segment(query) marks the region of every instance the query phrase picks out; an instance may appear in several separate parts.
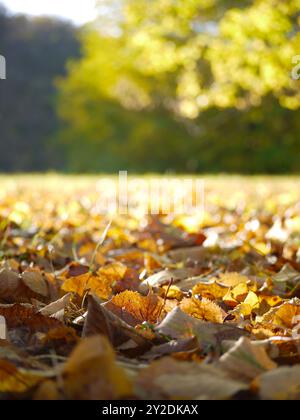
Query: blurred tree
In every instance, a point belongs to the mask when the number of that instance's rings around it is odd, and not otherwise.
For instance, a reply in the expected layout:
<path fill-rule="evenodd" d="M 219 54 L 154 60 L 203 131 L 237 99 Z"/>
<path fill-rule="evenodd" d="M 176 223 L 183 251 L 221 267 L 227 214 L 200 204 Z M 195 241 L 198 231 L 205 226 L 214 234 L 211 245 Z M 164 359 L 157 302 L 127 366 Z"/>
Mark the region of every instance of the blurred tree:
<path fill-rule="evenodd" d="M 77 29 L 67 22 L 49 18 L 29 18 L 22 15 L 14 16 L 8 15 L 4 8 L 0 6 L 0 53 L 6 57 L 7 65 L 7 80 L 0 82 L 0 125 L 1 129 L 0 146 L 0 171 L 38 171 L 62 167 L 63 162 L 60 150 L 54 143 L 53 138 L 60 124 L 55 112 L 55 94 L 54 77 L 65 74 L 65 65 L 67 58 L 79 56 L 79 44 L 76 37 Z"/>
<path fill-rule="evenodd" d="M 68 77 L 60 80 L 59 114 L 66 123 L 60 137 L 69 154 L 69 169 L 78 171 L 117 170 L 123 168 L 139 171 L 164 170 L 217 172 L 222 171 L 249 173 L 266 172 L 275 173 L 299 171 L 300 95 L 300 83 L 291 78 L 292 57 L 299 52 L 299 0 L 246 0 L 242 2 L 238 0 L 100 0 L 99 5 L 99 19 L 96 26 L 82 34 L 82 60 L 70 62 Z"/>
<path fill-rule="evenodd" d="M 202 110 L 214 106 L 225 108 L 233 106 L 240 109 L 259 105 L 264 97 L 271 93 L 278 99 L 281 105 L 290 109 L 298 109 L 300 105 L 300 84 L 291 77 L 293 57 L 299 54 L 300 38 L 300 0 L 254 0 L 250 1 L 192 0 L 123 0 L 123 20 L 121 24 L 128 49 L 132 50 L 136 53 L 135 66 L 142 75 L 158 77 L 169 72 L 176 72 L 176 84 L 172 98 L 176 100 L 177 112 L 188 118 L 196 118 Z M 109 0 L 100 0 L 98 4 L 109 3 Z"/>
<path fill-rule="evenodd" d="M 188 136 L 185 126 L 174 118 L 172 114 L 158 101 L 155 106 L 150 103 L 151 99 L 148 94 L 143 94 L 143 85 L 152 84 L 156 81 L 140 79 L 138 73 L 132 68 L 131 57 L 124 45 L 124 40 L 120 37 L 101 36 L 98 32 L 84 31 L 82 35 L 83 43 L 83 59 L 79 61 L 74 61 L 69 64 L 69 73 L 68 77 L 59 81 L 58 86 L 60 90 L 59 114 L 66 124 L 65 129 L 61 133 L 61 142 L 66 148 L 69 159 L 69 170 L 76 171 L 114 171 L 123 168 L 138 171 L 164 170 L 181 167 L 184 171 L 189 152 L 186 142 Z"/>

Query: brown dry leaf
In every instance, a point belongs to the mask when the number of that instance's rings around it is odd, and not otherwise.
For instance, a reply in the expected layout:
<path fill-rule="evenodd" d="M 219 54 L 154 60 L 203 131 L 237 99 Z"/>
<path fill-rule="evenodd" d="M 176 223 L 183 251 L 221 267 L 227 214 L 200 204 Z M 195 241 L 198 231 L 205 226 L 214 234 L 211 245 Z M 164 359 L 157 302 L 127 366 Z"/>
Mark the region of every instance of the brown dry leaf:
<path fill-rule="evenodd" d="M 160 357 L 173 354 L 180 353 L 185 353 L 185 354 L 194 352 L 198 350 L 199 346 L 198 341 L 196 337 L 191 337 L 191 338 L 172 340 L 166 343 L 159 345 L 153 346 L 153 348 L 146 353 L 141 357 L 144 360 L 153 360 Z"/>
<path fill-rule="evenodd" d="M 0 271 L 0 302 L 5 303 L 30 303 L 33 298 L 46 303 L 56 298 L 57 294 L 57 285 L 50 280 L 50 276 L 45 275 L 37 268 L 33 269 L 29 269 L 20 274 L 6 268 L 2 268 Z"/>
<path fill-rule="evenodd" d="M 299 323 L 300 317 L 300 303 L 299 299 L 294 299 L 290 301 L 283 303 L 281 306 L 273 308 L 260 319 L 260 323 L 267 324 L 269 323 L 277 326 L 283 328 L 292 328 Z"/>
<path fill-rule="evenodd" d="M 168 257 L 174 262 L 179 262 L 187 260 L 198 261 L 200 261 L 209 254 L 208 250 L 201 246 L 197 246 L 195 247 L 181 248 L 174 250 L 168 252 Z"/>
<path fill-rule="evenodd" d="M 50 349 L 60 356 L 68 356 L 70 352 L 79 341 L 79 337 L 74 329 L 70 327 L 64 326 L 59 326 L 61 327 L 51 329 L 44 335 L 40 336 L 40 341 L 42 345 L 44 351 Z"/>
<path fill-rule="evenodd" d="M 203 365 L 193 362 L 178 361 L 167 357 L 153 363 L 141 372 L 136 381 L 136 387 L 141 398 L 154 399 L 201 399 L 205 400 L 226 399 L 230 398 L 240 391 L 248 389 L 248 386 L 241 382 L 232 379 L 223 372 L 217 369 L 213 366 Z"/>
<path fill-rule="evenodd" d="M 42 315 L 47 316 L 53 317 L 57 319 L 58 318 L 58 314 L 62 311 L 64 312 L 65 309 L 70 302 L 71 298 L 71 293 L 68 293 L 60 299 L 56 301 L 51 303 L 48 305 L 44 307 L 38 312 L 42 314 Z"/>
<path fill-rule="evenodd" d="M 34 332 L 47 332 L 51 328 L 59 327 L 61 324 L 58 320 L 36 313 L 34 309 L 30 307 L 19 304 L 13 305 L 0 305 L 0 315 L 6 319 L 7 325 L 9 329 L 13 328 L 24 327 L 30 328 Z"/>
<path fill-rule="evenodd" d="M 265 349 L 262 345 L 259 345 L 245 337 L 241 337 L 230 350 L 221 357 L 217 365 L 219 367 L 228 373 L 231 377 L 239 380 L 248 382 L 255 378 L 266 371 L 277 368 L 277 364 L 270 359 Z"/>
<path fill-rule="evenodd" d="M 201 299 L 191 298 L 184 298 L 180 304 L 180 309 L 184 312 L 193 317 L 198 319 L 221 324 L 227 316 L 226 312 L 221 309 L 218 305 L 205 298 Z"/>
<path fill-rule="evenodd" d="M 29 269 L 24 272 L 23 272 L 21 276 L 24 284 L 35 293 L 40 296 L 47 297 L 49 294 L 49 287 L 48 283 L 43 276 L 39 269 Z"/>
<path fill-rule="evenodd" d="M 112 293 L 112 288 L 115 283 L 123 278 L 126 272 L 127 268 L 122 263 L 116 262 L 102 267 L 98 270 L 96 274 L 90 273 L 90 272 L 79 276 L 73 277 L 68 278 L 63 284 L 62 289 L 66 292 L 73 292 L 77 294 L 82 297 L 89 289 L 99 297 L 103 299 L 109 299 Z"/>
<path fill-rule="evenodd" d="M 83 331 L 83 337 L 86 337 L 98 334 L 104 334 L 109 340 L 114 347 L 120 346 L 120 345 L 129 340 L 133 340 L 140 349 L 144 351 L 151 347 L 151 343 L 142 336 L 130 325 L 126 322 L 129 316 L 135 326 L 136 324 L 135 318 L 132 320 L 130 314 L 124 314 L 124 311 L 117 313 L 117 314 L 111 311 L 112 308 L 110 302 L 106 304 L 102 304 L 96 296 L 90 295 L 88 298 L 88 312 L 85 321 Z"/>
<path fill-rule="evenodd" d="M 110 302 L 126 311 L 142 323 L 146 321 L 152 324 L 158 323 L 162 314 L 164 304 L 162 299 L 156 295 L 151 292 L 149 292 L 147 296 L 142 296 L 137 292 L 129 291 L 125 291 L 113 297 Z"/>
<path fill-rule="evenodd" d="M 79 264 L 78 262 L 74 262 L 68 266 L 66 271 L 63 276 L 66 278 L 74 277 L 85 274 L 89 272 L 89 267 L 85 265 Z"/>
<path fill-rule="evenodd" d="M 209 322 L 205 322 L 194 318 L 181 311 L 181 310 L 178 306 L 172 310 L 160 324 L 156 327 L 156 331 L 165 336 L 176 339 L 195 337 L 198 339 L 199 346 L 204 350 L 214 350 L 219 351 L 219 348 L 224 340 L 237 340 L 242 336 L 249 335 L 246 331 L 240 329 L 233 325 L 219 324 Z"/>
<path fill-rule="evenodd" d="M 62 371 L 63 389 L 66 398 L 74 400 L 98 400 L 117 399 L 132 396 L 132 385 L 123 370 L 116 365 L 115 356 L 112 348 L 107 339 L 102 336 L 94 336 L 92 337 L 83 339 L 81 343 L 77 346 L 66 363 Z"/>
<path fill-rule="evenodd" d="M 300 400 L 300 365 L 294 365 L 296 366 L 284 367 L 279 367 L 279 368 L 263 374 L 255 381 L 254 386 L 259 389 L 259 394 L 262 400 Z"/>
<path fill-rule="evenodd" d="M 276 334 L 276 327 L 269 324 L 266 326 L 260 325 L 262 324 L 257 324 L 251 331 L 251 336 L 257 340 L 263 340 L 268 339 L 275 336 Z"/>
<path fill-rule="evenodd" d="M 26 288 L 22 285 L 20 276 L 16 272 L 9 270 L 3 267 L 0 271 L 0 302 L 5 303 L 28 302 L 28 297 L 24 296 Z"/>

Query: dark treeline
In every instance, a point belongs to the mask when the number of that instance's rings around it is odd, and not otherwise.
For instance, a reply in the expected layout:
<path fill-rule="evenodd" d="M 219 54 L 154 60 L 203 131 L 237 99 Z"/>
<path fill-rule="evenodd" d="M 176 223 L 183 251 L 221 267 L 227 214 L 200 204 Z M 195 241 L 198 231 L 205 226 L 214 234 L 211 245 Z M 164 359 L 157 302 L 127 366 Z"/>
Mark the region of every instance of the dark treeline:
<path fill-rule="evenodd" d="M 41 171 L 47 169 L 58 169 L 62 167 L 64 162 L 58 146 L 55 146 L 55 135 L 60 125 L 55 110 L 55 86 L 54 81 L 56 77 L 65 74 L 65 66 L 68 59 L 79 55 L 79 43 L 76 37 L 76 28 L 67 22 L 49 18 L 29 18 L 22 15 L 10 16 L 0 4 L 0 54 L 6 58 L 7 74 L 7 80 L 0 80 L 0 171 Z"/>

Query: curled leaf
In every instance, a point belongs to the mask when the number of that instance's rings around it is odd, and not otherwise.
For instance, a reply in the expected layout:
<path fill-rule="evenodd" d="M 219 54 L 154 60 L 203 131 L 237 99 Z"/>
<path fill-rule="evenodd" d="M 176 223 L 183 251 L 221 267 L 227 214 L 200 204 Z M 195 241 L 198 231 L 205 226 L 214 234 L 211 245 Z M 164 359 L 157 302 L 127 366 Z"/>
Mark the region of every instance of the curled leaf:
<path fill-rule="evenodd" d="M 232 377 L 236 379 L 248 382 L 265 372 L 276 368 L 278 366 L 269 357 L 264 347 L 265 346 L 255 344 L 245 337 L 241 337 L 231 349 L 221 357 L 218 363 L 218 366 L 228 373 Z"/>
<path fill-rule="evenodd" d="M 300 317 L 300 302 L 297 298 L 292 300 L 284 303 L 278 307 L 273 308 L 260 319 L 261 323 L 267 324 L 269 323 L 277 326 L 283 328 L 292 328 L 299 323 Z"/>
<path fill-rule="evenodd" d="M 88 312 L 85 321 L 83 331 L 83 337 L 93 336 L 100 333 L 106 336 L 114 347 L 118 346 L 132 339 L 141 350 L 146 350 L 152 345 L 133 328 L 127 324 L 124 318 L 124 313 L 119 313 L 120 317 L 110 310 L 111 306 L 106 304 L 102 304 L 97 297 L 92 295 L 88 297 Z M 128 316 L 126 313 L 126 320 L 128 320 Z"/>
<path fill-rule="evenodd" d="M 216 323 L 223 323 L 224 320 L 227 314 L 216 304 L 205 298 L 201 299 L 192 298 L 190 299 L 183 299 L 180 305 L 180 309 L 184 312 L 194 317 L 195 318 Z"/>

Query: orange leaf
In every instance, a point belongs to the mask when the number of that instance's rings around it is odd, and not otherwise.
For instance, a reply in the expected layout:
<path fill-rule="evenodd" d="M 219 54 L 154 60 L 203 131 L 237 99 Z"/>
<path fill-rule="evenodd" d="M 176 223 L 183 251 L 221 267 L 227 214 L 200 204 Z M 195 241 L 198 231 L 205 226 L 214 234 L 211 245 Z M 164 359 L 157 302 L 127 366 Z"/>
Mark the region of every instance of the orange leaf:
<path fill-rule="evenodd" d="M 196 318 L 207 321 L 218 323 L 223 323 L 223 322 L 227 314 L 216 304 L 205 298 L 200 300 L 195 298 L 190 299 L 186 298 L 182 300 L 180 305 L 180 309 L 184 312 Z"/>
<path fill-rule="evenodd" d="M 112 293 L 112 288 L 116 281 L 120 281 L 124 276 L 126 272 L 127 268 L 122 263 L 116 262 L 100 268 L 96 274 L 88 273 L 75 277 L 68 278 L 63 284 L 62 289 L 66 292 L 72 292 L 77 294 L 82 297 L 89 289 L 93 292 L 99 297 L 103 299 L 109 299 Z"/>
<path fill-rule="evenodd" d="M 151 323 L 156 323 L 162 311 L 163 307 L 163 300 L 157 296 L 150 292 L 149 292 L 147 296 L 143 296 L 136 292 L 130 291 L 126 291 L 114 296 L 110 301 L 115 305 L 127 311 L 133 316 L 142 322 L 147 321 Z"/>

